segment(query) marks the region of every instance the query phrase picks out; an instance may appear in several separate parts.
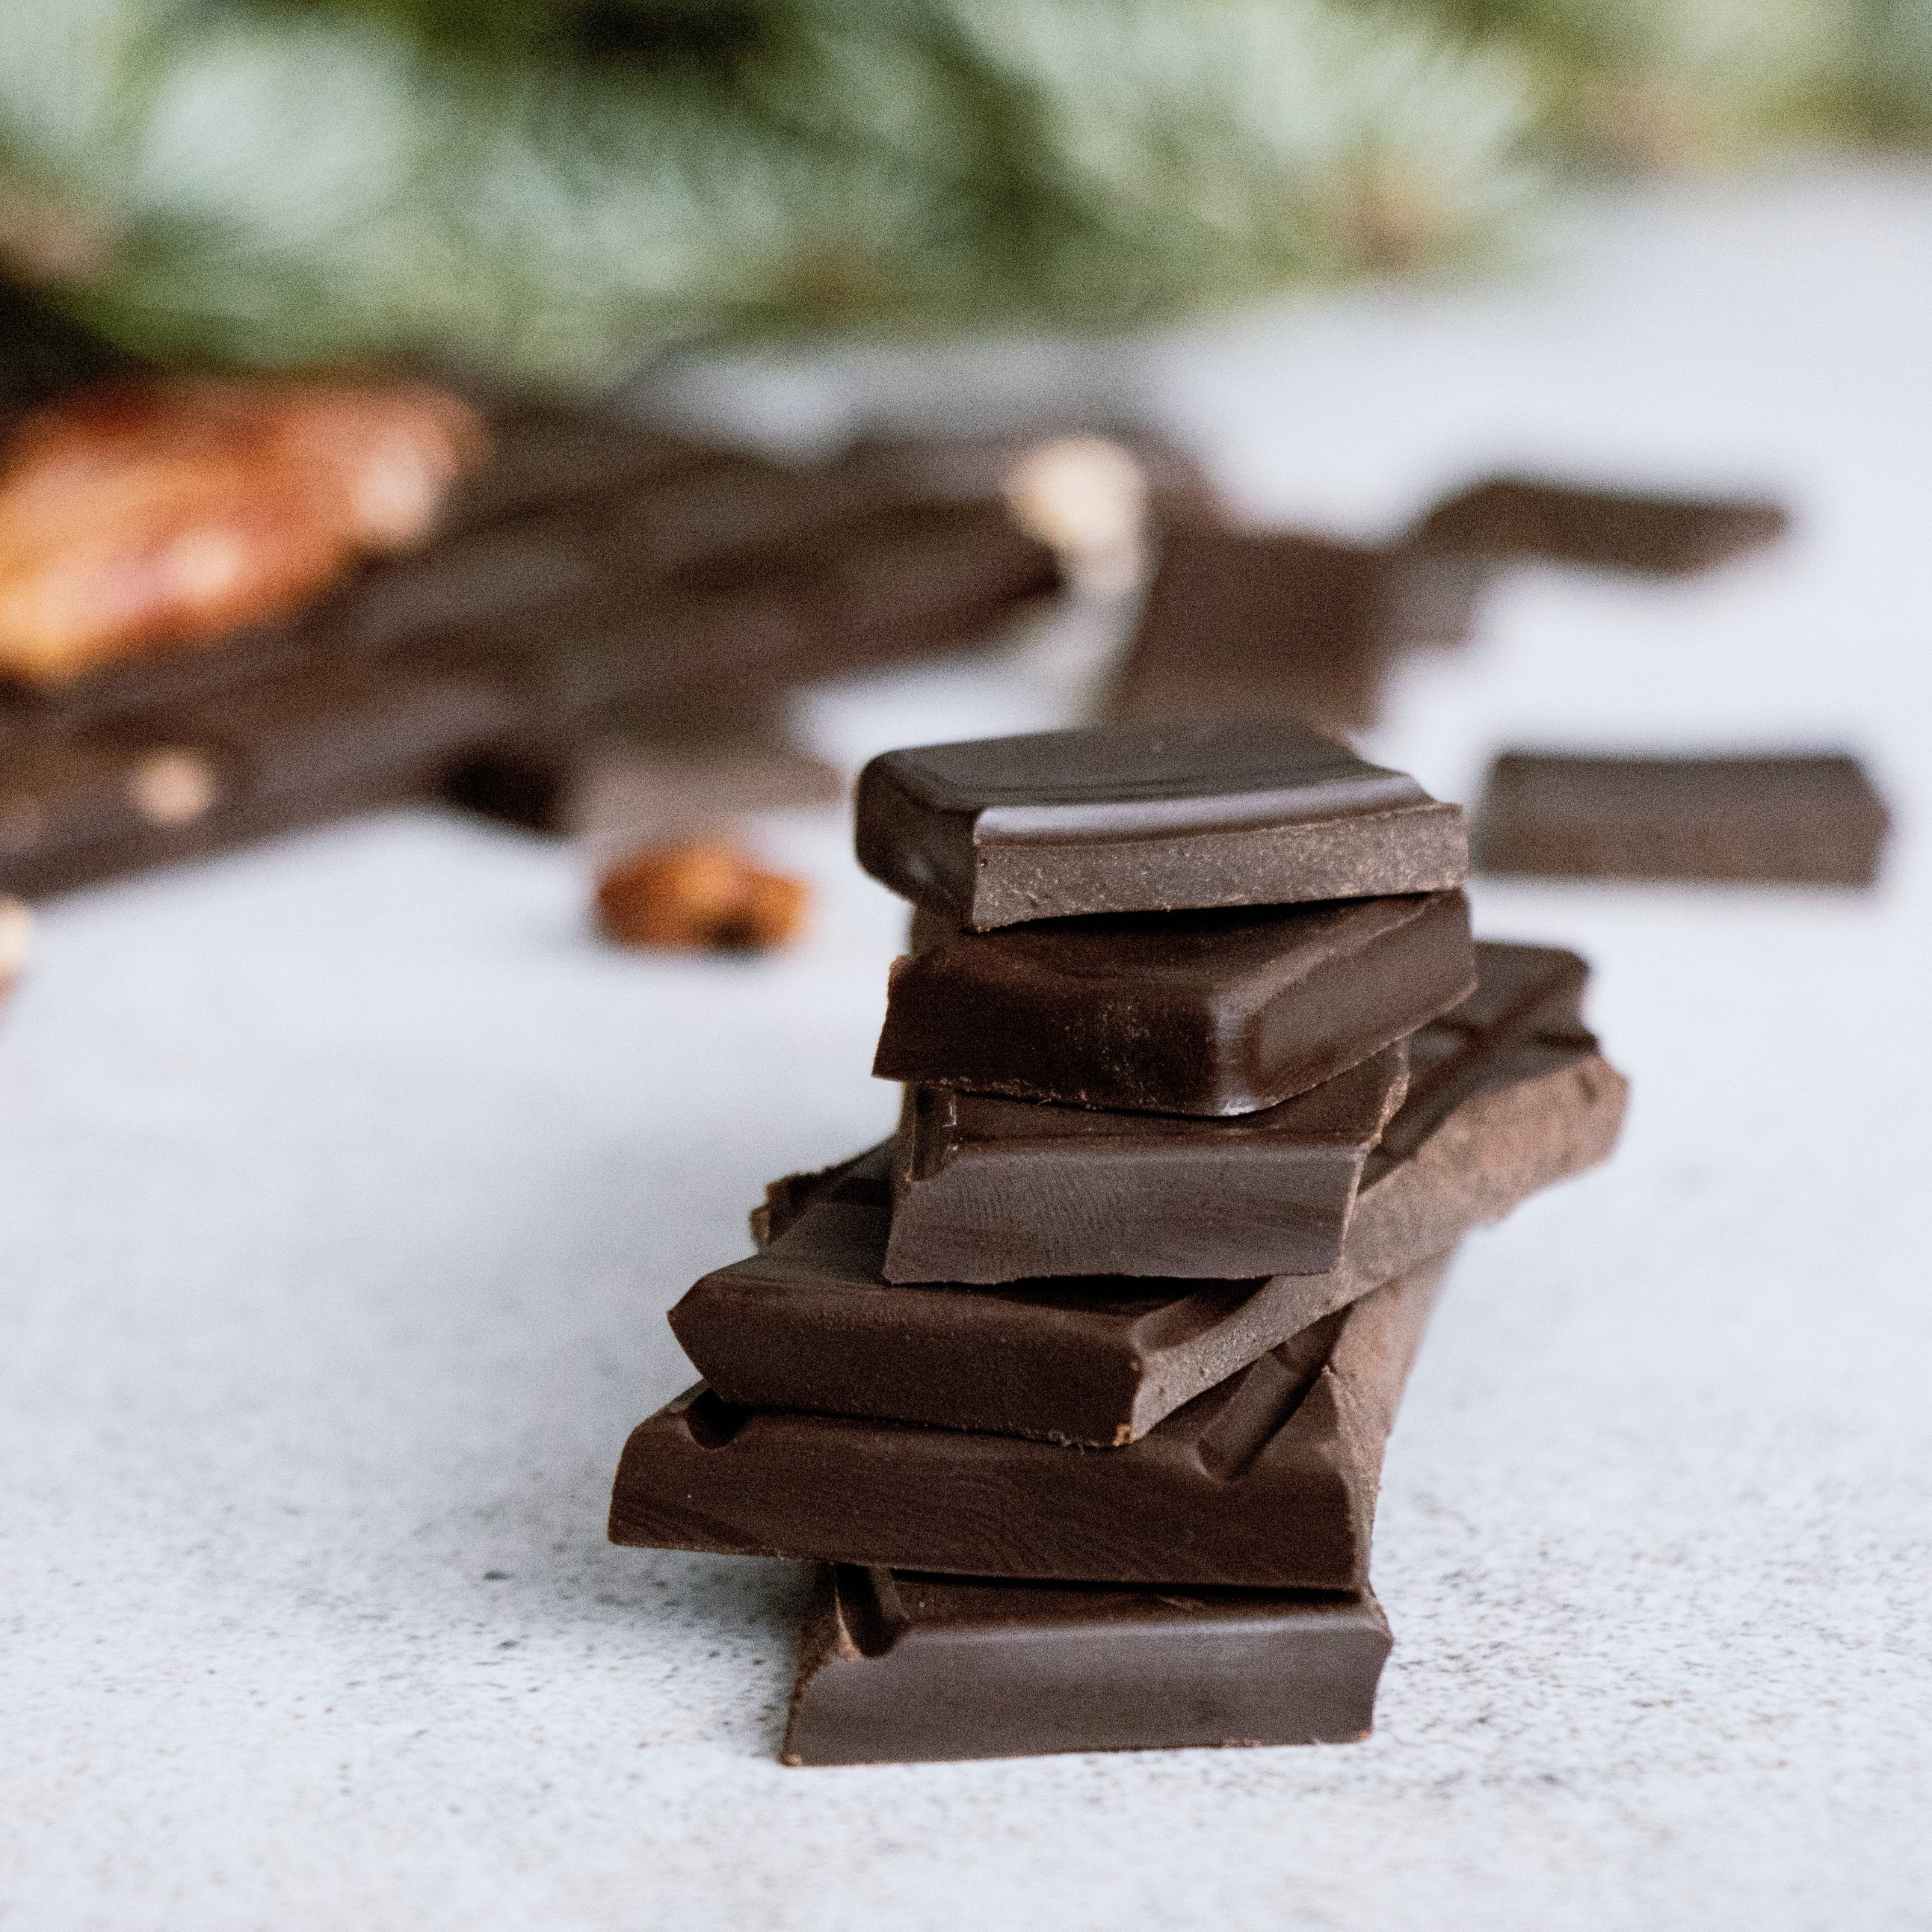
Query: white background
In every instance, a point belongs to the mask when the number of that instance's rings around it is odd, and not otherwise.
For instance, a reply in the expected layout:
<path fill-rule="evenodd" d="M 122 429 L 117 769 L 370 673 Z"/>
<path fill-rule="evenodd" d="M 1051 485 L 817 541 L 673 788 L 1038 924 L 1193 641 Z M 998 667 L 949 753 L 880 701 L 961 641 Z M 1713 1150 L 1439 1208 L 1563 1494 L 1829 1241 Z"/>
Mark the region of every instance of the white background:
<path fill-rule="evenodd" d="M 698 1273 L 745 1251 L 743 1214 L 770 1176 L 844 1156 L 884 1130 L 893 1096 L 866 1072 L 902 909 L 856 872 L 837 818 L 771 826 L 767 849 L 814 880 L 821 914 L 808 944 L 762 963 L 626 956 L 586 937 L 584 876 L 568 850 L 428 814 L 400 814 L 68 900 L 47 915 L 42 962 L 0 1022 L 0 1924 L 23 1928 L 897 1928 L 1932 1927 L 1932 1271 L 1926 1265 L 1928 701 L 1932 576 L 1932 180 L 1868 171 L 1600 206 L 1510 284 L 1282 308 L 1152 345 L 931 361 L 881 356 L 688 370 L 686 401 L 777 434 L 819 433 L 856 414 L 1098 399 L 1140 406 L 1199 442 L 1245 508 L 1354 532 L 1391 528 L 1438 489 L 1499 460 L 1664 484 L 1767 486 L 1795 503 L 1802 531 L 1783 551 L 1686 586 L 1527 574 L 1501 598 L 1475 650 L 1414 665 L 1373 748 L 1462 797 L 1497 744 L 1849 746 L 1867 755 L 1900 822 L 1877 894 L 1479 884 L 1480 931 L 1576 945 L 1595 962 L 1593 1016 L 1635 1095 L 1617 1159 L 1466 1244 L 1391 1445 L 1375 1572 L 1399 1640 L 1367 1744 L 858 1770 L 785 1771 L 774 1761 L 803 1568 L 608 1547 L 608 1482 L 626 1430 L 686 1379 L 661 1312 Z M 1050 646 L 998 666 L 925 670 L 816 701 L 812 728 L 838 752 L 1052 721 L 1069 684 Z"/>

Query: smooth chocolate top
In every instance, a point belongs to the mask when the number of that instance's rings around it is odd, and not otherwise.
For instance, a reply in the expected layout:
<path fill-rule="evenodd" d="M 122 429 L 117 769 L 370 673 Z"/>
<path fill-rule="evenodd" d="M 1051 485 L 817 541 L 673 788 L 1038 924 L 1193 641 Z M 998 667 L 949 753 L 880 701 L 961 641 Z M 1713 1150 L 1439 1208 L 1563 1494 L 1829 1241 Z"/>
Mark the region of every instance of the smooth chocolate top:
<path fill-rule="evenodd" d="M 915 925 L 915 954 L 895 963 L 873 1072 L 880 1077 L 1100 1108 L 1228 1116 L 1271 1107 L 1342 1072 L 1465 998 L 1476 983 L 1466 903 L 1460 891 L 1310 904 L 1088 917 L 949 936 L 924 909 Z"/>
<path fill-rule="evenodd" d="M 1291 721 L 1236 718 L 1154 724 L 1125 723 L 890 752 L 873 760 L 860 775 L 856 845 L 864 868 L 907 898 L 946 908 L 974 929 L 1073 914 L 1279 904 L 1435 890 L 1459 883 L 1467 869 L 1457 808 L 1435 802 L 1409 776 L 1364 762 L 1336 741 Z"/>

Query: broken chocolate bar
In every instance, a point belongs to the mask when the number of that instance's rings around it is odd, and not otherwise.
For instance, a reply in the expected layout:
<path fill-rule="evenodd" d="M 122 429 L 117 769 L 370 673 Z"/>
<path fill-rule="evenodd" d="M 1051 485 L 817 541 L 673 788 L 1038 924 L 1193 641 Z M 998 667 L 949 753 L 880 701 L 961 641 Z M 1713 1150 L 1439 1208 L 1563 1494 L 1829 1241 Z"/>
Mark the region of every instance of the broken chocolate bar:
<path fill-rule="evenodd" d="M 1874 879 L 1889 826 L 1887 810 L 1856 760 L 1848 756 L 1623 757 L 1508 753 L 1492 764 L 1479 812 L 1480 863 L 1489 872 L 1594 878 L 1870 886 Z"/>
<path fill-rule="evenodd" d="M 946 933 L 944 922 L 922 914 L 914 955 L 895 962 L 873 1072 L 878 1077 L 1107 1109 L 1224 1116 L 1272 1108 L 1354 1066 L 1468 996 L 1476 981 L 1464 896 L 1452 892 L 1306 905 L 1077 918 L 978 934 Z"/>
<path fill-rule="evenodd" d="M 1460 808 L 1432 800 L 1408 776 L 1364 762 L 1336 741 L 1288 722 L 1238 718 L 1167 725 L 1120 724 L 896 751 L 872 760 L 860 778 L 855 842 L 861 865 L 896 892 L 977 930 L 1072 915 L 1285 904 L 1434 891 L 1458 884 L 1466 874 L 1466 846 Z"/>
<path fill-rule="evenodd" d="M 1353 544 L 1306 532 L 1239 531 L 1199 523 L 1166 530 L 1155 578 L 1108 704 L 1110 716 L 1165 721 L 1218 714 L 1265 714 L 1346 730 L 1376 722 L 1383 684 L 1398 652 L 1418 646 L 1460 644 L 1468 634 L 1488 572 L 1480 561 L 1408 548 Z"/>
<path fill-rule="evenodd" d="M 1190 1398 L 1337 1307 L 1452 1244 L 1474 1223 L 1499 1219 L 1529 1194 L 1604 1159 L 1622 1122 L 1624 1082 L 1599 1056 L 1577 1013 L 1582 962 L 1555 950 L 1484 944 L 1477 949 L 1482 984 L 1472 999 L 1411 1041 L 1412 1089 L 1365 1170 L 1340 1263 L 1326 1274 L 1188 1283 L 1116 1278 L 1031 1280 L 999 1287 L 889 1284 L 881 1276 L 890 1222 L 890 1144 L 819 1175 L 789 1177 L 767 1191 L 762 1252 L 699 1281 L 670 1312 L 676 1336 L 722 1401 L 742 1406 L 860 1415 L 1104 1445 L 1133 1441 Z"/>
<path fill-rule="evenodd" d="M 1084 1452 L 1052 1442 L 874 1420 L 737 1408 L 701 1384 L 638 1426 L 626 1445 L 613 1492 L 609 1534 L 620 1543 L 928 1570 L 967 1576 L 1360 1592 L 1366 1588 L 1374 1504 L 1385 1442 L 1448 1258 L 1445 1255 L 1382 1286 L 1299 1333 L 1168 1417 L 1140 1441 L 1110 1451 Z"/>
<path fill-rule="evenodd" d="M 539 814 L 568 790 L 573 751 L 614 710 L 769 695 L 800 681 L 975 638 L 1058 581 L 1052 555 L 997 504 L 886 501 L 849 515 L 856 490 L 814 491 L 814 473 L 767 468 L 782 480 L 743 517 L 728 529 L 712 496 L 670 533 L 632 542 L 617 506 L 591 492 L 533 506 L 509 488 L 514 514 L 492 522 L 487 497 L 420 554 L 375 567 L 297 619 L 210 644 L 101 668 L 51 694 L 0 689 L 0 889 L 34 896 L 156 862 L 199 854 L 319 818 L 441 790 Z M 721 458 L 640 452 L 631 468 L 650 475 L 660 511 L 679 476 L 695 489 Z M 145 774 L 158 758 L 172 769 L 195 760 L 200 782 L 168 791 L 158 817 Z M 632 569 L 637 542 L 695 560 L 647 584 Z M 707 548 L 736 532 L 764 548 L 719 557 Z M 844 520 L 801 536 L 801 526 L 836 508 Z"/>
<path fill-rule="evenodd" d="M 966 1579 L 838 1565 L 826 1570 L 807 1617 L 781 1760 L 795 1766 L 924 1762 L 1107 1750 L 1348 1742 L 1368 1735 L 1381 1670 L 1391 1646 L 1387 1622 L 1373 1596 L 1325 1597 L 1303 1592 L 1164 1589 Z"/>
<path fill-rule="evenodd" d="M 220 698 L 154 711 L 145 739 L 109 736 L 33 746 L 18 754 L 0 740 L 0 885 L 28 898 L 148 865 L 190 859 L 322 819 L 419 796 L 440 782 L 455 746 L 502 734 L 514 714 L 512 693 L 483 679 L 450 673 L 392 676 L 376 664 L 326 668 L 266 680 Z"/>
<path fill-rule="evenodd" d="M 1418 550 L 1502 560 L 1534 557 L 1576 565 L 1665 575 L 1684 575 L 1708 568 L 1778 539 L 1788 528 L 1789 514 L 1775 502 L 1592 490 L 1533 478 L 1498 478 L 1472 487 L 1437 504 L 1416 526 L 1409 541 Z"/>
<path fill-rule="evenodd" d="M 919 1087 L 910 1088 L 892 1165 L 893 1210 L 882 1274 L 887 1281 L 989 1283 L 1058 1275 L 1109 1275 L 1227 1279 L 1328 1270 L 1337 1261 L 1364 1162 L 1402 1098 L 1407 1081 L 1406 1046 L 1400 1042 L 1280 1106 L 1225 1120 L 1105 1112 Z"/>

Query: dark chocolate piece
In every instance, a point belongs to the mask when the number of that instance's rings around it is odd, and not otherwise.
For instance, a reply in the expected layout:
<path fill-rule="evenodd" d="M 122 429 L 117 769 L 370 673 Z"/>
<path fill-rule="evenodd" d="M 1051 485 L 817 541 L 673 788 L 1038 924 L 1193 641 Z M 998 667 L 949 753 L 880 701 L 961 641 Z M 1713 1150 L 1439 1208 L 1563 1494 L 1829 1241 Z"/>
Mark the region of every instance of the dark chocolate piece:
<path fill-rule="evenodd" d="M 1277 904 L 1432 891 L 1458 884 L 1466 874 L 1466 848 L 1460 808 L 1432 800 L 1410 777 L 1363 762 L 1336 742 L 1289 722 L 1247 718 L 1165 725 L 1120 724 L 892 752 L 871 761 L 860 778 L 855 838 L 860 864 L 893 890 L 977 930 L 1072 915 Z"/>
<path fill-rule="evenodd" d="M 1465 897 L 1454 891 L 1311 905 L 1090 917 L 944 938 L 894 964 L 874 1072 L 878 1077 L 1102 1108 L 1223 1116 L 1271 1108 L 1354 1066 L 1466 998 L 1476 981 Z"/>
<path fill-rule="evenodd" d="M 1527 557 L 1657 574 L 1684 575 L 1709 568 L 1782 537 L 1789 526 L 1787 512 L 1774 502 L 1594 490 L 1538 478 L 1504 477 L 1473 486 L 1437 504 L 1414 529 L 1410 542 L 1420 550 L 1502 560 Z"/>
<path fill-rule="evenodd" d="M 890 1144 L 818 1175 L 774 1183 L 761 1209 L 763 1252 L 703 1278 L 670 1312 L 676 1337 L 722 1400 L 744 1406 L 853 1414 L 1104 1445 L 1132 1441 L 1191 1398 L 1334 1310 L 1454 1244 L 1472 1224 L 1499 1219 L 1530 1193 L 1601 1161 L 1613 1143 L 1622 1117 L 1624 1082 L 1597 1054 L 1576 1012 L 1582 962 L 1551 950 L 1485 945 L 1477 949 L 1483 982 L 1475 998 L 1411 1041 L 1412 1090 L 1366 1168 L 1340 1264 L 1325 1274 L 1204 1282 L 1080 1277 L 988 1286 L 890 1285 L 881 1276 L 890 1218 Z"/>
<path fill-rule="evenodd" d="M 964 1579 L 837 1565 L 825 1571 L 807 1618 L 781 1761 L 796 1766 L 938 1761 L 1106 1750 L 1345 1743 L 1369 1734 L 1380 1672 L 1391 1646 L 1387 1622 L 1372 1594 L 1338 1598 L 1298 1592 L 1162 1589 Z"/>
<path fill-rule="evenodd" d="M 1887 810 L 1856 760 L 1848 756 L 1596 757 L 1508 752 L 1492 764 L 1480 809 L 1480 862 L 1488 872 L 1616 878 L 1870 886 L 1874 881 L 1889 826 Z"/>
<path fill-rule="evenodd" d="M 1168 1416 L 1140 1441 L 1108 1451 L 1083 1451 L 1048 1442 L 852 1418 L 736 1408 L 701 1384 L 638 1426 L 626 1444 L 614 1485 L 609 1531 L 614 1542 L 928 1570 L 967 1576 L 1357 1592 L 1366 1589 L 1373 1509 L 1384 1444 L 1448 1257 L 1442 1256 L 1384 1285 L 1303 1330 Z"/>
<path fill-rule="evenodd" d="M 1400 1042 L 1302 1095 L 1273 1108 L 1226 1120 L 1105 1112 L 924 1088 L 910 1088 L 892 1167 L 893 1212 L 882 1274 L 887 1281 L 991 1283 L 1058 1275 L 1108 1275 L 1222 1279 L 1324 1270 L 1336 1263 L 1365 1160 L 1404 1096 L 1407 1050 Z"/>
<path fill-rule="evenodd" d="M 1399 652 L 1416 646 L 1460 644 L 1468 635 L 1489 572 L 1480 562 L 1412 549 L 1352 544 L 1302 532 L 1240 532 L 1196 523 L 1165 532 L 1158 568 L 1108 705 L 1111 715 L 1130 719 L 1168 720 L 1219 714 L 1267 714 L 1343 730 L 1374 724 L 1388 673 Z"/>

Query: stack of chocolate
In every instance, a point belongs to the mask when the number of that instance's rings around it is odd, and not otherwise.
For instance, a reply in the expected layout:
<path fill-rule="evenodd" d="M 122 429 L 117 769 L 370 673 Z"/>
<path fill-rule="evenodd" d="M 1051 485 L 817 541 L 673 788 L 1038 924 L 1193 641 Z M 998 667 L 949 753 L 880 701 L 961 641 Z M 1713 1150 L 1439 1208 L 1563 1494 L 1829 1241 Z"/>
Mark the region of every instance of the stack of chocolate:
<path fill-rule="evenodd" d="M 620 1543 L 819 1559 L 830 1565 L 807 1630 L 784 1756 L 795 1764 L 909 1760 L 1129 1747 L 1343 1741 L 1366 1733 L 1389 1630 L 1369 1586 L 1369 1543 L 1384 1445 L 1444 1267 L 1463 1232 L 1609 1151 L 1625 1090 L 1580 1020 L 1585 965 L 1565 951 L 1471 944 L 1461 812 L 1303 726 L 1226 719 L 1167 727 L 1132 724 L 891 753 L 867 768 L 857 805 L 861 862 L 915 903 L 911 954 L 895 964 L 875 1072 L 907 1083 L 899 1132 L 842 1166 L 775 1184 L 753 1222 L 760 1252 L 697 1283 L 670 1320 L 705 1380 L 634 1431 L 616 1478 L 610 1532 Z"/>

